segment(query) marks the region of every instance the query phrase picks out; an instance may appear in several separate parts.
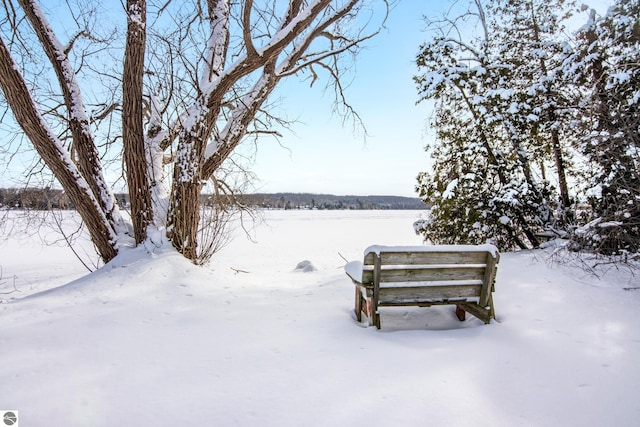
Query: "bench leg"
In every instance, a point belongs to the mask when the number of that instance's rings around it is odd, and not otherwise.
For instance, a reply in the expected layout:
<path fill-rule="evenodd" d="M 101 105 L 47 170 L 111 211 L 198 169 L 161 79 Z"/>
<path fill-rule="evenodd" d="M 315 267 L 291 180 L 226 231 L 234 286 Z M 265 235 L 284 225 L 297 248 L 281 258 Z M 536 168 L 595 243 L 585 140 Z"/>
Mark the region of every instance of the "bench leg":
<path fill-rule="evenodd" d="M 490 311 L 491 310 L 480 306 L 476 303 L 472 303 L 466 302 L 468 303 L 462 303 L 457 305 L 456 314 L 458 313 L 458 307 L 484 322 L 485 324 L 489 324 L 491 318 Z"/>
<path fill-rule="evenodd" d="M 495 309 L 494 307 L 492 295 L 490 295 L 489 298 L 489 304 L 490 310 L 489 308 L 490 318 L 496 319 Z"/>
<path fill-rule="evenodd" d="M 370 312 L 370 321 L 369 326 L 374 326 L 375 325 L 377 329 L 381 329 L 381 325 L 380 316 L 378 312 L 378 308 L 376 299 L 372 296 L 368 302 L 370 304 L 368 304 Z"/>
<path fill-rule="evenodd" d="M 368 318 L 368 325 L 380 328 L 380 322 L 379 315 L 375 312 L 377 311 L 374 305 L 372 296 L 370 296 L 367 289 L 356 286 L 355 293 L 355 304 L 354 311 L 358 322 L 362 322 L 362 313 Z"/>
<path fill-rule="evenodd" d="M 377 329 L 381 329 L 381 324 L 379 312 L 378 314 L 377 311 L 372 314 L 373 318 L 372 319 L 372 324 L 374 324 L 375 325 Z"/>
<path fill-rule="evenodd" d="M 360 289 L 356 286 L 355 289 L 355 312 L 357 321 L 360 322 L 362 321 L 362 297 Z"/>
<path fill-rule="evenodd" d="M 456 305 L 456 309 L 455 312 L 457 317 L 460 321 L 464 321 L 466 318 L 466 311 L 460 305 Z"/>

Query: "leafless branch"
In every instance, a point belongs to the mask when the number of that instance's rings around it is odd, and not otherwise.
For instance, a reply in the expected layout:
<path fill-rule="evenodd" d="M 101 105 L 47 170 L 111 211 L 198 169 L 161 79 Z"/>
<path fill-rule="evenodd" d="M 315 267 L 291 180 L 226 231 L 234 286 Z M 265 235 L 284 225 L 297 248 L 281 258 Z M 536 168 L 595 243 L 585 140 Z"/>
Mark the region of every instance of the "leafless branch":
<path fill-rule="evenodd" d="M 253 5 L 253 0 L 246 0 L 243 4 L 243 37 L 248 57 L 257 56 L 257 52 L 253 44 L 251 33 L 251 12 Z"/>
<path fill-rule="evenodd" d="M 75 248 L 74 243 L 71 238 L 66 232 L 62 226 L 60 219 L 53 213 L 53 217 L 58 230 L 66 243 L 68 248 L 72 251 L 74 255 L 86 269 L 90 272 L 94 271 L 98 267 L 94 265 L 94 269 L 90 268 L 85 261 L 84 261 Z M 79 228 L 76 233 L 80 231 Z M 82 227 L 82 225 L 79 226 Z"/>
<path fill-rule="evenodd" d="M 115 102 L 117 103 L 112 103 L 109 105 L 102 105 L 102 109 L 97 111 L 93 114 L 91 116 L 91 122 L 100 121 L 104 119 L 114 111 L 119 108 L 121 107 L 120 103 Z"/>

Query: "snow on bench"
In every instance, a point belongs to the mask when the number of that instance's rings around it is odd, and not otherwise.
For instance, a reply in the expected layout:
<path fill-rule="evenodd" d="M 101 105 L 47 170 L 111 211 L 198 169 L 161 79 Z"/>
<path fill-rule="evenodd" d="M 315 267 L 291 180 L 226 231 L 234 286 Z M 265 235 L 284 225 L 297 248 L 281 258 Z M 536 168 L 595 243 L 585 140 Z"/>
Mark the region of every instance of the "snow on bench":
<path fill-rule="evenodd" d="M 465 319 L 465 312 L 469 313 L 488 324 L 495 315 L 492 295 L 500 255 L 495 245 L 481 245 L 381 246 L 377 245 L 371 246 L 365 250 L 363 262 L 355 261 L 347 263 L 344 268 L 346 273 L 356 286 L 355 309 L 357 320 L 361 322 L 363 313 L 369 318 L 369 326 L 375 325 L 379 329 L 381 325 L 378 307 L 387 306 L 413 306 L 428 307 L 434 305 L 456 305 L 456 314 L 461 321 Z"/>

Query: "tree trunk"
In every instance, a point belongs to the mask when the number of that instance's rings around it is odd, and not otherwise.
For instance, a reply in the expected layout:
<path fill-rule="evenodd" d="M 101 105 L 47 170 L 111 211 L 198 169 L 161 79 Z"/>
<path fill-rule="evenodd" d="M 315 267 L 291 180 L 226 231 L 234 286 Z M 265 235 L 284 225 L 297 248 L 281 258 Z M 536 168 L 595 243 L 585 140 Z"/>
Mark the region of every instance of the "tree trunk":
<path fill-rule="evenodd" d="M 200 193 L 202 189 L 202 185 L 191 182 L 182 182 L 174 184 L 172 191 L 171 203 L 169 215 L 169 236 L 174 247 L 185 257 L 193 261 L 197 260 L 198 254 L 197 233 L 200 220 Z"/>
<path fill-rule="evenodd" d="M 200 221 L 200 193 L 203 187 L 204 181 L 201 176 L 203 153 L 207 132 L 201 122 L 196 130 L 185 130 L 181 136 L 179 143 L 174 166 L 170 205 L 168 215 L 168 235 L 174 247 L 187 258 L 193 261 L 197 260 L 198 252 L 197 233 Z"/>
<path fill-rule="evenodd" d="M 151 198 L 144 138 L 142 101 L 145 46 L 146 35 L 145 31 L 146 9 L 146 0 L 127 0 L 128 26 L 123 75 L 123 135 L 124 157 L 131 207 L 133 228 L 136 244 L 140 243 L 146 239 L 147 227 L 153 220 L 152 203 Z"/>
<path fill-rule="evenodd" d="M 563 158 L 562 149 L 560 142 L 559 133 L 557 129 L 553 128 L 551 131 L 551 139 L 553 152 L 558 176 L 562 210 L 563 216 L 561 219 L 565 224 L 573 222 L 573 216 L 570 209 L 571 203 L 566 176 L 565 166 Z M 552 109 L 549 113 L 550 120 L 553 124 L 556 118 L 555 112 Z"/>

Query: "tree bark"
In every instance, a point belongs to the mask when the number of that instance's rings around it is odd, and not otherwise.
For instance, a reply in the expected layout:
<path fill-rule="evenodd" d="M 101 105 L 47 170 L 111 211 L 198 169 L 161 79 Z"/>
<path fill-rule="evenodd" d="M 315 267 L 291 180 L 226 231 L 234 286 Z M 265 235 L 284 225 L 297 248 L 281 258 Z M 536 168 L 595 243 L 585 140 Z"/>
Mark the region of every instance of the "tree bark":
<path fill-rule="evenodd" d="M 136 244 L 140 243 L 146 239 L 148 225 L 153 221 L 153 217 L 149 178 L 147 175 L 148 167 L 143 125 L 143 80 L 146 37 L 146 0 L 127 0 L 128 27 L 124 61 L 123 82 L 123 135 L 124 157 L 131 207 L 133 228 Z"/>
<path fill-rule="evenodd" d="M 172 190 L 171 205 L 169 216 L 169 236 L 174 247 L 186 258 L 195 261 L 198 256 L 198 244 L 197 239 L 200 220 L 200 194 L 202 189 L 202 185 L 192 182 L 181 182 L 174 185 Z"/>
<path fill-rule="evenodd" d="M 197 233 L 200 221 L 200 195 L 204 182 L 201 178 L 201 153 L 204 149 L 204 132 L 202 128 L 195 135 L 184 132 L 179 142 L 180 148 L 176 156 L 174 167 L 173 181 L 170 204 L 168 215 L 168 235 L 174 247 L 186 258 L 195 261 L 198 255 Z"/>

